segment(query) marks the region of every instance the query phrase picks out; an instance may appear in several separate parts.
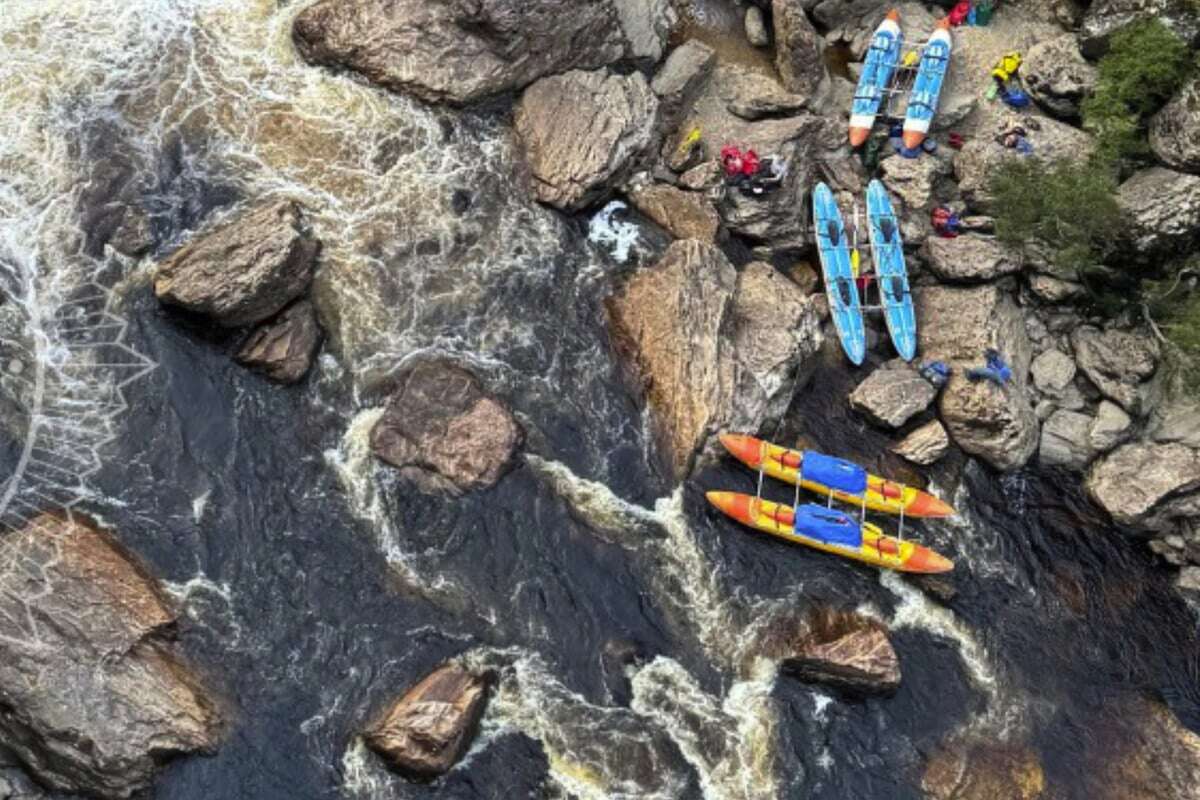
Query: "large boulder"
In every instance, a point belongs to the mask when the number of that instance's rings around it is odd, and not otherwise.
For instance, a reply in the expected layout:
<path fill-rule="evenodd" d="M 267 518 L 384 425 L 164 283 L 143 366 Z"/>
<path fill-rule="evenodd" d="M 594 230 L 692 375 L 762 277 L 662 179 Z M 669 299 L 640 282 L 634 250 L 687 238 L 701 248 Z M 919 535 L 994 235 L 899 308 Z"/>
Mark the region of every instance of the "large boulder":
<path fill-rule="evenodd" d="M 989 214 L 994 199 L 988 190 L 991 178 L 1003 163 L 1024 158 L 1032 158 L 1048 163 L 1063 159 L 1075 161 L 1085 158 L 1094 150 L 1094 142 L 1091 136 L 1075 127 L 1049 118 L 1008 112 L 1002 114 L 991 124 L 981 128 L 954 157 L 954 169 L 964 201 L 974 210 Z M 1034 149 L 1032 155 L 1024 156 L 1013 149 L 1006 148 L 996 141 L 996 136 L 1014 125 L 1021 125 L 1029 133 L 1028 138 Z"/>
<path fill-rule="evenodd" d="M 1079 470 L 1086 466 L 1094 454 L 1089 442 L 1089 434 L 1094 418 L 1088 415 L 1065 409 L 1059 409 L 1048 418 L 1042 428 L 1039 450 L 1039 461 L 1046 466 L 1058 466 Z"/>
<path fill-rule="evenodd" d="M 969 288 L 942 286 L 923 287 L 914 291 L 917 314 L 921 322 L 918 333 L 920 349 L 925 359 L 946 361 L 955 369 L 942 394 L 939 407 L 942 419 L 951 437 L 965 452 L 979 457 L 1001 470 L 1015 469 L 1025 464 L 1035 451 L 1038 443 L 1038 423 L 1027 397 L 1026 382 L 1031 356 L 1031 347 L 1022 314 L 1007 291 L 995 283 Z M 1013 370 L 1013 382 L 1002 389 L 986 381 L 972 382 L 964 376 L 967 368 L 982 365 L 985 349 L 993 347 L 1006 357 Z"/>
<path fill-rule="evenodd" d="M 363 734 L 365 742 L 399 772 L 412 777 L 423 778 L 435 777 L 446 772 L 462 757 L 474 736 L 486 705 L 488 686 L 485 677 L 472 674 L 458 664 L 450 663 L 436 669 L 411 688 L 390 706 L 386 713 Z"/>
<path fill-rule="evenodd" d="M 825 79 L 826 71 L 823 56 L 822 38 L 807 17 L 801 0 L 773 0 L 773 19 L 776 48 L 776 67 L 786 89 L 790 92 L 807 96 L 814 95 Z"/>
<path fill-rule="evenodd" d="M 514 123 L 533 176 L 536 197 L 540 200 L 565 210 L 576 210 L 594 201 L 625 175 L 636 159 L 647 151 L 654 139 L 658 102 L 642 74 L 620 75 L 606 71 L 586 72 L 577 70 L 537 81 L 524 92 L 516 109 Z"/>
<path fill-rule="evenodd" d="M 648 404 L 660 452 L 677 479 L 688 473 L 695 450 L 713 433 L 726 428 L 754 430 L 784 410 L 791 393 L 785 391 L 798 381 L 797 371 L 820 347 L 821 335 L 814 305 L 797 287 L 766 264 L 750 264 L 739 276 L 720 249 L 692 239 L 673 242 L 656 266 L 636 273 L 607 304 L 612 334 Z M 761 314 L 764 306 L 772 309 L 771 316 Z"/>
<path fill-rule="evenodd" d="M 425 489 L 455 492 L 489 487 L 497 482 L 510 468 L 524 438 L 522 427 L 501 403 L 487 394 L 475 376 L 455 365 L 441 360 L 429 360 L 404 367 L 395 379 L 396 388 L 370 434 L 371 447 L 376 456 L 403 471 Z"/>
<path fill-rule="evenodd" d="M 1045 797 L 1046 777 L 1036 752 L 1027 747 L 1002 742 L 993 737 L 967 738 L 959 737 L 945 744 L 930 755 L 926 762 L 921 784 L 927 800 L 1040 800 Z"/>
<path fill-rule="evenodd" d="M 948 185 L 953 174 L 952 160 L 940 152 L 911 160 L 895 153 L 880 160 L 880 180 L 890 192 L 899 221 L 903 241 L 916 243 L 933 234 L 930 216 L 943 192 L 943 186 Z"/>
<path fill-rule="evenodd" d="M 1158 531 L 1170 531 L 1180 518 L 1192 515 L 1196 492 L 1200 487 L 1200 457 L 1194 449 L 1178 443 L 1161 444 L 1132 442 L 1119 447 L 1093 465 L 1086 480 L 1087 493 L 1120 524 Z"/>
<path fill-rule="evenodd" d="M 1095 788 L 1089 797 L 1100 800 L 1193 800 L 1200 795 L 1200 735 L 1184 726 L 1163 703 L 1139 698 L 1128 701 L 1113 709 L 1113 713 L 1130 728 L 1114 754 L 1106 750 L 1097 760 Z"/>
<path fill-rule="evenodd" d="M 321 243 L 311 235 L 298 204 L 282 198 L 261 203 L 199 234 L 164 260 L 158 267 L 154 279 L 154 292 L 162 302 L 208 316 L 221 326 L 234 327 L 260 322 L 274 315 L 307 290 L 312 280 Z"/>
<path fill-rule="evenodd" d="M 1168 166 L 1184 172 L 1200 173 L 1200 77 L 1191 81 L 1162 109 L 1152 118 L 1149 128 L 1149 141 L 1156 155 Z"/>
<path fill-rule="evenodd" d="M 633 190 L 628 197 L 636 209 L 678 239 L 695 239 L 711 243 L 716 240 L 720 219 L 713 205 L 703 196 L 695 192 L 685 191 L 666 184 L 656 183 Z"/>
<path fill-rule="evenodd" d="M 930 236 L 925 243 L 926 263 L 932 273 L 944 282 L 957 283 L 975 283 L 992 280 L 1019 272 L 1022 267 L 1021 255 L 994 238 L 975 234 L 967 234 L 952 238 Z"/>
<path fill-rule="evenodd" d="M 890 448 L 893 452 L 914 463 L 921 465 L 929 465 L 940 459 L 949 449 L 949 437 L 942 423 L 938 420 L 934 419 L 910 432 L 904 439 Z"/>
<path fill-rule="evenodd" d="M 892 694 L 900 686 L 901 674 L 899 662 L 884 625 L 876 620 L 855 613 L 824 610 L 810 616 L 800 635 L 782 659 L 781 669 L 805 682 L 819 683 L 853 696 Z"/>
<path fill-rule="evenodd" d="M 1157 18 L 1194 47 L 1200 45 L 1200 16 L 1191 0 L 1095 0 L 1090 5 L 1082 23 L 1081 44 L 1084 54 L 1090 58 L 1098 58 L 1107 50 L 1108 38 L 1115 31 L 1136 20 Z"/>
<path fill-rule="evenodd" d="M 670 0 L 613 0 L 628 43 L 628 53 L 632 58 L 657 63 L 662 57 L 666 44 L 679 22 L 679 16 Z M 570 14 L 576 13 L 577 5 L 573 5 Z M 577 43 L 572 43 L 571 47 L 578 47 Z"/>
<path fill-rule="evenodd" d="M 1200 240 L 1200 176 L 1177 172 L 1160 167 L 1152 167 L 1136 173 L 1119 186 L 1117 198 L 1130 223 L 1130 244 L 1137 260 L 1156 263 L 1163 258 L 1188 253 Z"/>
<path fill-rule="evenodd" d="M 349 69 L 390 90 L 412 94 L 427 101 L 466 104 L 503 92 L 519 89 L 544 76 L 577 68 L 594 69 L 616 61 L 628 52 L 617 10 L 611 0 L 582 0 L 572 3 L 568 14 L 559 0 L 352 0 L 321 0 L 299 13 L 293 25 L 293 38 L 299 52 L 308 62 Z"/>
<path fill-rule="evenodd" d="M 1079 370 L 1107 397 L 1119 404 L 1129 413 L 1136 416 L 1142 412 L 1151 387 L 1147 382 L 1155 373 L 1159 356 L 1159 348 L 1155 339 L 1146 334 L 1085 326 L 1072 331 L 1071 340 Z"/>
<path fill-rule="evenodd" d="M 672 51 L 651 82 L 651 87 L 660 101 L 661 114 L 669 127 L 677 121 L 679 116 L 694 103 L 697 94 L 712 72 L 717 60 L 715 50 L 697 39 L 690 39 Z M 671 139 L 671 146 L 675 148 L 676 142 Z"/>
<path fill-rule="evenodd" d="M 285 384 L 298 382 L 309 370 L 323 338 L 323 334 L 312 303 L 306 299 L 294 303 L 274 318 L 255 329 L 237 352 L 236 360 L 240 363 L 262 373 L 271 379 Z"/>
<path fill-rule="evenodd" d="M 896 358 L 876 369 L 849 394 L 850 406 L 874 424 L 893 429 L 902 427 L 907 421 L 928 408 L 937 395 L 937 390 L 910 365 L 902 359 Z"/>
<path fill-rule="evenodd" d="M 161 586 L 127 555 L 110 534 L 82 520 L 46 514 L 4 538 L 5 557 L 0 562 L 0 616 L 6 623 L 0 642 L 0 740 L 43 785 L 65 792 L 79 792 L 103 798 L 126 798 L 148 785 L 165 760 L 173 755 L 209 750 L 217 744 L 219 722 L 215 708 L 187 667 L 178 660 L 168 646 L 167 633 L 178 617 Z"/>
<path fill-rule="evenodd" d="M 1081 102 L 1094 90 L 1097 78 L 1097 69 L 1082 57 L 1078 40 L 1074 34 L 1067 33 L 1054 38 L 1038 42 L 1027 51 L 1021 71 L 1024 84 L 1033 98 L 1050 113 L 1057 117 L 1070 120 L 1079 118 Z"/>

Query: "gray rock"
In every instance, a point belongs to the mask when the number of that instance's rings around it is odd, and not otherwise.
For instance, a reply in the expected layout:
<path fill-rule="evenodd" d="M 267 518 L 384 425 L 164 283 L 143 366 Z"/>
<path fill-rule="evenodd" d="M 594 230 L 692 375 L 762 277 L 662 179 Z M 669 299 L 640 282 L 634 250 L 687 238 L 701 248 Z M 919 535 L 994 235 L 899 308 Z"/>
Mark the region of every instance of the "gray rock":
<path fill-rule="evenodd" d="M 1040 299 L 1048 303 L 1057 304 L 1065 303 L 1082 298 L 1087 292 L 1079 282 L 1062 279 L 1048 275 L 1035 273 L 1029 276 L 1029 285 L 1032 292 Z"/>
<path fill-rule="evenodd" d="M 793 387 L 811 365 L 822 340 L 814 304 L 795 285 L 767 265 L 748 265 L 740 276 L 718 248 L 693 240 L 674 241 L 657 265 L 635 273 L 607 303 L 612 339 L 643 391 L 660 453 L 678 479 L 688 474 L 695 452 L 714 433 L 724 429 L 753 430 L 785 411 Z M 765 301 L 777 312 L 768 318 L 760 311 Z"/>
<path fill-rule="evenodd" d="M 1195 448 L 1200 448 L 1200 406 L 1189 396 L 1176 390 L 1168 401 L 1155 407 L 1148 433 L 1153 441 L 1162 443 L 1177 442 Z"/>
<path fill-rule="evenodd" d="M 807 97 L 801 94 L 794 94 L 787 91 L 773 78 L 749 69 L 732 68 L 728 79 L 736 80 L 737 84 L 728 103 L 727 107 L 730 112 L 746 120 L 757 120 L 765 117 L 794 114 L 806 105 Z"/>
<path fill-rule="evenodd" d="M 621 180 L 653 143 L 659 102 L 640 73 L 624 76 L 603 71 L 595 72 L 572 71 L 565 74 L 539 80 L 526 90 L 516 108 L 514 124 L 534 179 L 535 194 L 539 200 L 565 210 L 577 210 L 601 197 L 613 184 Z"/>
<path fill-rule="evenodd" d="M 1149 126 L 1149 141 L 1156 155 L 1170 167 L 1185 172 L 1200 173 L 1200 78 L 1194 78 L 1162 109 L 1153 117 Z"/>
<path fill-rule="evenodd" d="M 167 632 L 178 616 L 159 584 L 129 558 L 112 536 L 83 521 L 46 514 L 3 539 L 6 555 L 0 566 L 0 618 L 6 620 L 0 648 L 0 740 L 43 785 L 65 792 L 84 792 L 101 798 L 125 798 L 149 785 L 162 763 L 173 755 L 210 750 L 216 746 L 219 721 L 215 709 L 188 668 L 175 657 L 168 645 Z"/>
<path fill-rule="evenodd" d="M 697 94 L 710 75 L 716 63 L 716 52 L 707 45 L 695 39 L 690 39 L 672 51 L 652 81 L 651 88 L 660 100 L 663 117 L 672 121 L 693 104 Z"/>
<path fill-rule="evenodd" d="M 719 162 L 715 160 L 710 160 L 693 167 L 682 174 L 679 178 L 679 186 L 692 191 L 706 191 L 717 186 L 722 179 L 722 172 Z"/>
<path fill-rule="evenodd" d="M 1091 136 L 1072 126 L 1049 118 L 1011 113 L 1004 113 L 992 124 L 980 130 L 978 134 L 967 141 L 962 149 L 954 156 L 954 168 L 963 199 L 972 209 L 982 213 L 990 213 L 993 199 L 988 189 L 991 177 L 1005 161 L 1032 158 L 1048 163 L 1061 159 L 1076 160 L 1088 157 L 1094 149 L 1094 142 Z M 1034 149 L 1031 155 L 1025 157 L 995 141 L 995 136 L 1019 123 L 1029 134 L 1028 138 Z"/>
<path fill-rule="evenodd" d="M 909 159 L 896 154 L 883 158 L 880 163 L 880 180 L 892 195 L 894 207 L 899 218 L 902 238 L 907 242 L 920 242 L 933 233 L 929 215 L 936 204 L 940 187 L 952 177 L 953 171 L 950 158 L 940 153 L 915 159 Z"/>
<path fill-rule="evenodd" d="M 776 46 L 776 67 L 785 87 L 788 91 L 810 97 L 814 95 L 824 80 L 826 75 L 822 52 L 822 39 L 807 18 L 800 0 L 773 0 L 773 18 Z"/>
<path fill-rule="evenodd" d="M 894 429 L 902 426 L 910 419 L 928 408 L 937 395 L 937 390 L 912 367 L 901 359 L 895 359 L 873 371 L 849 396 L 849 403 L 854 410 L 864 415 L 874 424 Z"/>
<path fill-rule="evenodd" d="M 679 17 L 670 0 L 613 0 L 615 5 L 622 29 L 628 42 L 628 54 L 635 59 L 643 59 L 656 64 L 661 59 L 666 45 L 673 31 L 679 23 Z M 572 7 L 570 14 L 576 13 L 576 8 Z M 578 47 L 577 43 L 572 43 L 571 47 Z"/>
<path fill-rule="evenodd" d="M 744 21 L 745 34 L 750 43 L 756 47 L 767 47 L 770 43 L 770 37 L 766 25 L 762 9 L 757 6 L 750 5 L 746 10 Z"/>
<path fill-rule="evenodd" d="M 947 361 L 954 369 L 951 379 L 942 392 L 939 406 L 942 420 L 955 443 L 966 452 L 980 457 L 999 470 L 1015 469 L 1026 463 L 1038 446 L 1038 421 L 1028 399 L 1025 384 L 1031 359 L 1031 347 L 1020 310 L 1007 292 L 993 283 L 969 288 L 942 286 L 921 287 L 914 290 L 917 314 L 921 322 L 918 331 L 920 351 L 925 359 Z M 1013 370 L 1013 382 L 1002 389 L 986 381 L 972 382 L 963 375 L 967 368 L 981 365 L 987 347 L 993 347 L 1005 355 Z"/>
<path fill-rule="evenodd" d="M 1098 70 L 1083 58 L 1076 35 L 1068 33 L 1056 38 L 1038 42 L 1027 51 L 1021 71 L 1024 84 L 1035 101 L 1053 115 L 1066 119 L 1075 119 L 1079 117 L 1081 101 L 1094 90 Z"/>
<path fill-rule="evenodd" d="M 1060 409 L 1052 414 L 1043 425 L 1039 450 L 1039 460 L 1045 466 L 1059 466 L 1080 470 L 1092 459 L 1093 451 L 1089 442 L 1089 434 L 1093 421 L 1092 417 L 1072 411 Z"/>
<path fill-rule="evenodd" d="M 1176 585 L 1179 590 L 1200 593 L 1200 566 L 1190 566 L 1181 568 L 1176 579 Z"/>
<path fill-rule="evenodd" d="M 1194 449 L 1176 443 L 1160 444 L 1133 442 L 1119 447 L 1093 465 L 1085 483 L 1089 496 L 1120 524 L 1158 530 L 1172 528 L 1170 509 L 1163 508 L 1171 499 L 1195 492 L 1200 486 L 1200 457 Z"/>
<path fill-rule="evenodd" d="M 239 350 L 236 359 L 239 363 L 263 373 L 270 379 L 283 383 L 294 383 L 300 380 L 308 371 L 324 336 L 312 303 L 306 299 L 294 303 L 274 318 L 256 328 Z"/>
<path fill-rule="evenodd" d="M 966 233 L 955 238 L 932 236 L 926 240 L 925 248 L 928 269 L 943 282 L 975 283 L 992 280 L 1019 272 L 1023 266 L 1021 256 L 994 238 Z"/>
<path fill-rule="evenodd" d="M 1121 184 L 1118 190 L 1118 201 L 1130 219 L 1130 244 L 1138 260 L 1155 262 L 1164 257 L 1187 253 L 1200 242 L 1200 176 L 1176 172 L 1160 167 L 1152 167 L 1138 172 Z"/>
<path fill-rule="evenodd" d="M 475 734 L 487 702 L 487 681 L 482 677 L 471 674 L 459 665 L 451 663 L 437 668 L 395 701 L 381 719 L 372 725 L 364 734 L 364 741 L 387 760 L 390 766 L 405 775 L 418 778 L 429 778 L 444 774 L 463 756 Z"/>
<path fill-rule="evenodd" d="M 436 360 L 419 362 L 404 368 L 395 378 L 396 388 L 370 434 L 371 449 L 378 458 L 400 469 L 425 489 L 455 493 L 488 487 L 495 484 L 513 465 L 515 456 L 524 441 L 524 431 L 508 410 L 487 393 L 472 374 L 451 363 Z"/>
<path fill-rule="evenodd" d="M 882 0 L 811 0 L 805 3 L 813 18 L 824 28 L 829 30 L 856 25 L 873 31 L 882 20 L 884 14 L 891 4 Z"/>
<path fill-rule="evenodd" d="M 1138 19 L 1157 18 L 1165 24 L 1193 46 L 1200 45 L 1200 18 L 1190 0 L 1095 0 L 1089 7 L 1082 24 L 1081 45 L 1085 56 L 1098 59 L 1107 49 L 1108 38 L 1113 32 Z"/>
<path fill-rule="evenodd" d="M 889 448 L 895 453 L 914 463 L 921 465 L 929 465 L 940 459 L 949 449 L 949 437 L 942 423 L 935 419 L 913 430 L 903 440 Z"/>
<path fill-rule="evenodd" d="M 1119 405 L 1107 400 L 1102 400 L 1098 407 L 1096 416 L 1088 432 L 1088 444 L 1094 451 L 1102 453 L 1110 450 L 1127 438 L 1131 430 L 1132 420 Z"/>
<path fill-rule="evenodd" d="M 1056 349 L 1050 349 L 1040 354 L 1031 362 L 1030 369 L 1031 377 L 1034 385 L 1039 391 L 1052 397 L 1060 397 L 1072 382 L 1076 373 L 1076 365 L 1073 359 L 1069 356 Z"/>
<path fill-rule="evenodd" d="M 154 292 L 162 302 L 208 316 L 220 325 L 234 327 L 260 322 L 272 316 L 307 290 L 312 280 L 321 243 L 311 236 L 297 204 L 289 200 L 270 200 L 253 207 L 198 235 L 159 264 L 154 280 Z"/>
<path fill-rule="evenodd" d="M 710 202 L 703 196 L 663 184 L 653 184 L 631 191 L 630 200 L 635 208 L 678 239 L 695 239 L 711 243 L 715 241 L 720 222 L 717 212 Z"/>
<path fill-rule="evenodd" d="M 414 95 L 428 101 L 464 104 L 525 86 L 542 77 L 578 68 L 593 69 L 615 62 L 627 53 L 627 44 L 612 0 L 579 0 L 565 13 L 560 0 L 449 0 L 440 3 L 423 0 L 321 0 L 300 12 L 293 25 L 293 39 L 302 57 L 310 63 L 349 69 L 388 89 Z"/>
<path fill-rule="evenodd" d="M 1143 383 L 1154 374 L 1159 356 L 1157 341 L 1147 335 L 1111 329 L 1105 330 L 1087 326 L 1073 330 L 1071 341 L 1079 368 L 1104 395 L 1121 405 L 1129 413 L 1137 417 L 1143 410 L 1143 395 L 1148 389 Z"/>

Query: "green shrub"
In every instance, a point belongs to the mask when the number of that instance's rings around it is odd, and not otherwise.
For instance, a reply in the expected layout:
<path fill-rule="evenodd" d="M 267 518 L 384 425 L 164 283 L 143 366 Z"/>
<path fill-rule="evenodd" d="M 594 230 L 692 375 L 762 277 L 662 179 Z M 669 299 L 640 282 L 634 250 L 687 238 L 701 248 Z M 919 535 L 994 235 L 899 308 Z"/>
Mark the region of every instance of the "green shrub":
<path fill-rule="evenodd" d="M 1084 127 L 1097 136 L 1097 157 L 1109 163 L 1138 160 L 1149 153 L 1144 134 L 1144 121 L 1170 99 L 1189 76 L 1194 66 L 1193 58 L 1186 43 L 1155 18 L 1131 22 L 1110 37 L 1109 52 L 1099 61 L 1097 84 L 1094 94 L 1084 101 L 1081 109 Z"/>
<path fill-rule="evenodd" d="M 1119 237 L 1123 224 L 1123 214 L 1116 200 L 1116 182 L 1110 170 L 1094 162 L 1073 163 L 1063 160 L 1048 165 L 1036 159 L 1023 158 L 1004 162 L 991 177 L 989 189 L 994 196 L 996 234 L 1003 241 L 1018 246 L 1033 241 L 1044 243 L 1049 249 L 1051 259 L 1060 269 L 1072 271 L 1087 285 L 1086 274 L 1100 265 Z"/>

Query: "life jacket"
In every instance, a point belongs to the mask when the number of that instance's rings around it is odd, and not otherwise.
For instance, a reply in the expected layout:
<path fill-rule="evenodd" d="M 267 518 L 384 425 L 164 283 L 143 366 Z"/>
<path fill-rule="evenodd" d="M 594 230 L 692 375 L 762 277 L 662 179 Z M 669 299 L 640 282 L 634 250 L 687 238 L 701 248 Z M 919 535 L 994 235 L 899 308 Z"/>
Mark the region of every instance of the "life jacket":
<path fill-rule="evenodd" d="M 1015 76 L 1021 65 L 1022 61 L 1020 53 L 1016 51 L 1011 51 L 1003 56 L 993 68 L 991 75 L 1002 82 L 1007 82 Z"/>
<path fill-rule="evenodd" d="M 966 21 L 971 9 L 971 3 L 967 0 L 961 0 L 961 2 L 957 3 L 949 13 L 948 18 L 950 25 L 955 27 L 960 26 Z"/>
<path fill-rule="evenodd" d="M 726 145 L 720 152 L 721 163 L 728 178 L 733 178 L 739 175 L 752 176 L 759 170 L 759 159 L 757 155 L 751 148 L 742 153 L 736 146 Z"/>

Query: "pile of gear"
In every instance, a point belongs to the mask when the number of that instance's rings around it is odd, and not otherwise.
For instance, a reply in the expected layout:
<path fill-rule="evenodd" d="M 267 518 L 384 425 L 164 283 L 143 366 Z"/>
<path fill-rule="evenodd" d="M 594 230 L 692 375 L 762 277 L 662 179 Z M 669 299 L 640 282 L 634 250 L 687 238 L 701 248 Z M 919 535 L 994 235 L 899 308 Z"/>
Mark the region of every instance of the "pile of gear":
<path fill-rule="evenodd" d="M 1010 51 L 1003 56 L 992 69 L 991 73 L 994 83 L 988 94 L 989 100 L 998 96 L 1003 102 L 1013 108 L 1021 109 L 1027 107 L 1031 102 L 1028 94 L 1021 88 L 1018 73 L 1023 60 L 1019 51 Z"/>
<path fill-rule="evenodd" d="M 984 353 L 985 365 L 981 367 L 974 367 L 967 370 L 966 377 L 973 382 L 985 380 L 1003 389 L 1012 379 L 1012 370 L 999 352 L 992 348 L 987 348 Z M 938 389 L 946 385 L 952 372 L 951 367 L 942 361 L 924 362 L 919 369 L 919 374 L 933 386 Z"/>
<path fill-rule="evenodd" d="M 725 145 L 720 152 L 720 159 L 727 185 L 737 188 L 745 194 L 753 196 L 759 196 L 778 187 L 787 176 L 788 168 L 787 161 L 777 156 L 759 157 L 753 149 L 741 149 L 733 145 Z"/>
<path fill-rule="evenodd" d="M 964 25 L 977 26 L 986 26 L 990 21 L 995 9 L 995 0 L 960 0 L 951 10 L 948 15 L 949 23 L 955 27 Z"/>

